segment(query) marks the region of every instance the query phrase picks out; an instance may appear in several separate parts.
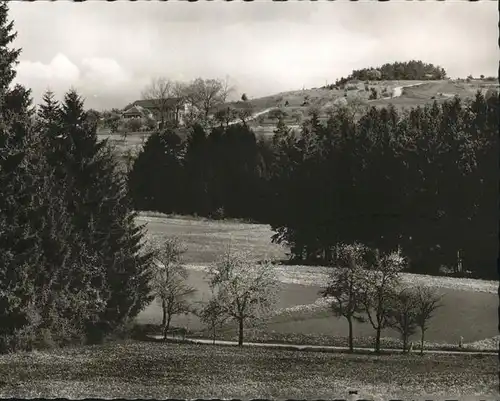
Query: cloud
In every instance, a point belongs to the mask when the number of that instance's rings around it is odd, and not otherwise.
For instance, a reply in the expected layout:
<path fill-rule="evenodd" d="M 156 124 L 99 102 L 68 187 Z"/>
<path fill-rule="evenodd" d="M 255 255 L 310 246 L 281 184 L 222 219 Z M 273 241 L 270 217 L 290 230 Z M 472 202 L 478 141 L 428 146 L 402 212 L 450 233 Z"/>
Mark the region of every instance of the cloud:
<path fill-rule="evenodd" d="M 29 82 L 41 80 L 66 84 L 74 82 L 78 80 L 80 76 L 80 69 L 74 64 L 63 54 L 59 53 L 53 58 L 49 64 L 44 64 L 38 61 L 34 62 L 25 60 L 21 61 L 17 67 L 18 81 L 22 82 L 26 81 Z"/>
<path fill-rule="evenodd" d="M 94 83 L 99 85 L 112 86 L 123 84 L 129 81 L 131 77 L 118 63 L 117 61 L 111 58 L 105 58 L 94 57 L 90 58 L 84 58 L 82 61 L 82 65 L 85 69 L 83 75 L 83 81 L 93 84 Z"/>
<path fill-rule="evenodd" d="M 343 2 L 294 2 L 286 5 L 269 2 L 196 3 L 176 2 L 113 2 L 93 1 L 77 5 L 65 2 L 11 2 L 9 15 L 14 21 L 18 35 L 14 45 L 23 49 L 18 69 L 20 82 L 33 89 L 50 87 L 55 91 L 66 92 L 72 85 L 90 101 L 96 99 L 93 107 L 116 107 L 136 99 L 152 77 L 161 76 L 181 80 L 230 76 L 240 93 L 244 92 L 253 97 L 299 88 L 323 85 L 360 68 L 380 65 L 388 62 L 418 59 L 443 66 L 450 76 L 496 75 L 500 54 L 497 43 L 498 21 L 494 2 L 463 3 L 459 2 L 365 2 L 361 3 Z M 473 26 L 468 31 L 464 26 Z"/>
<path fill-rule="evenodd" d="M 101 107 L 103 102 L 107 104 L 114 104 L 128 95 L 130 91 L 137 92 L 137 82 L 142 84 L 142 80 L 133 80 L 132 75 L 119 64 L 115 59 L 107 57 L 85 57 L 74 62 L 63 53 L 57 53 L 48 64 L 40 61 L 21 60 L 17 67 L 16 83 L 20 83 L 31 89 L 35 103 L 39 102 L 44 92 L 49 89 L 55 93 L 57 99 L 61 101 L 64 95 L 70 88 L 75 88 L 86 100 L 86 105 L 90 107 Z M 109 93 L 113 94 L 112 99 L 107 99 Z"/>

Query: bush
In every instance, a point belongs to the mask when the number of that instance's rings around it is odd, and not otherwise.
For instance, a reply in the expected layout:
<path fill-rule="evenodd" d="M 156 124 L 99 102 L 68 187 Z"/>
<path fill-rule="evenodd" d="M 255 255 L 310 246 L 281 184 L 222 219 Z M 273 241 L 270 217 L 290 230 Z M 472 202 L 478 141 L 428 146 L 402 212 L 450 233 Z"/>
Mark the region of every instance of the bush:
<path fill-rule="evenodd" d="M 145 130 L 147 130 L 152 131 L 156 129 L 158 125 L 156 120 L 155 119 L 150 117 L 146 117 L 142 123 L 143 126 Z"/>
<path fill-rule="evenodd" d="M 125 126 L 129 131 L 135 132 L 140 131 L 142 127 L 142 123 L 141 119 L 137 118 L 132 118 L 128 120 L 127 119 Z"/>
<path fill-rule="evenodd" d="M 372 87 L 371 89 L 370 87 L 371 92 L 369 98 L 369 100 L 376 100 L 378 97 L 378 93 L 377 89 Z"/>
<path fill-rule="evenodd" d="M 224 207 L 219 207 L 212 213 L 211 218 L 215 220 L 223 220 L 225 217 L 225 212 Z"/>

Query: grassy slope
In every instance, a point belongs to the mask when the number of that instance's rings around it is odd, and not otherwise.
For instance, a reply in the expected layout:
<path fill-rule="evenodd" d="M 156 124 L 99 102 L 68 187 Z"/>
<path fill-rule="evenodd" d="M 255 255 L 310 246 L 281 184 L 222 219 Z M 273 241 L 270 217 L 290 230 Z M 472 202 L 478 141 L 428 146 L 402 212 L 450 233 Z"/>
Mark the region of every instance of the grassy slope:
<path fill-rule="evenodd" d="M 414 84 L 416 82 L 423 82 L 425 84 L 403 90 L 402 96 L 395 98 L 388 97 L 383 99 L 369 100 L 370 92 L 364 89 L 365 85 L 362 81 L 356 84 L 357 89 L 347 91 L 347 98 L 349 102 L 354 99 L 358 99 L 367 106 L 383 107 L 392 104 L 399 110 L 425 105 L 434 101 L 442 102 L 454 95 L 458 95 L 463 98 L 472 98 L 478 89 L 484 91 L 493 86 L 498 88 L 498 83 L 478 81 L 467 82 L 446 81 L 389 81 L 371 82 L 368 86 L 377 90 L 380 95 L 384 89 L 389 94 L 397 87 Z M 298 109 L 306 116 L 310 106 L 302 106 L 306 95 L 310 100 L 309 104 L 319 107 L 322 111 L 321 117 L 326 117 L 326 112 L 332 105 L 335 100 L 344 96 L 344 90 L 309 89 L 307 90 L 293 91 L 281 93 L 272 97 L 264 98 L 268 100 L 274 99 L 275 104 L 267 107 L 276 107 L 281 103 L 283 110 L 290 115 Z M 260 135 L 271 135 L 276 124 L 276 119 L 262 118 L 252 123 L 254 131 Z M 287 123 L 291 125 L 297 124 L 292 118 L 287 118 Z M 261 101 L 259 98 L 251 102 Z M 288 101 L 288 106 L 283 105 Z"/>
<path fill-rule="evenodd" d="M 282 398 L 347 399 L 349 390 L 357 390 L 359 399 L 410 398 L 432 394 L 432 399 L 456 397 L 462 395 L 490 397 L 498 393 L 498 360 L 495 356 L 399 355 L 356 355 L 246 348 L 128 342 L 101 346 L 70 348 L 48 352 L 23 353 L 0 356 L 0 397 L 135 398 Z"/>
<path fill-rule="evenodd" d="M 471 83 L 445 80 L 446 81 L 424 81 L 424 85 L 404 90 L 402 97 L 373 100 L 369 102 L 368 98 L 371 92 L 365 90 L 364 82 L 349 85 L 356 85 L 357 89 L 347 91 L 347 99 L 360 99 L 368 106 L 384 107 L 391 103 L 399 109 L 421 106 L 434 101 L 433 97 L 439 102 L 445 101 L 452 95 L 458 95 L 464 98 L 472 98 L 478 89 L 484 91 L 491 87 L 498 88 L 498 84 L 474 79 Z M 326 117 L 326 112 L 335 100 L 344 97 L 344 90 L 306 89 L 284 92 L 269 96 L 249 100 L 255 113 L 268 108 L 281 106 L 290 116 L 296 109 L 306 115 L 311 104 L 320 107 L 323 111 L 322 117 Z M 110 136 L 108 130 L 101 130 L 99 137 L 104 138 L 109 137 L 121 153 L 128 148 L 136 149 L 141 144 L 143 133 L 130 133 L 124 142 L 121 138 L 121 134 Z M 277 121 L 267 118 L 265 115 L 250 123 L 257 135 L 271 135 Z M 385 89 L 389 94 L 397 87 L 413 84 L 420 81 L 375 81 L 369 83 L 369 87 L 376 88 L 379 94 Z M 302 106 L 305 96 L 309 97 L 310 106 Z M 233 102 L 229 104 L 237 108 L 242 106 L 243 102 Z M 287 118 L 287 123 L 291 125 L 297 124 L 292 118 Z M 288 106 L 283 105 L 288 101 Z M 184 131 L 181 135 L 185 135 Z"/>
<path fill-rule="evenodd" d="M 208 298 L 209 292 L 202 266 L 213 262 L 230 242 L 232 249 L 248 251 L 256 259 L 267 257 L 273 259 L 285 258 L 285 249 L 270 242 L 272 232 L 268 226 L 233 222 L 215 222 L 184 218 L 145 217 L 143 212 L 140 223 L 147 222 L 148 235 L 154 242 L 165 236 L 178 236 L 187 246 L 186 262 L 192 265 L 190 271 L 190 283 L 199 290 L 193 301 L 201 301 Z M 404 279 L 411 283 L 420 282 L 436 287 L 444 296 L 444 306 L 436 312 L 436 316 L 427 334 L 427 339 L 434 342 L 456 343 L 462 335 L 466 342 L 492 337 L 498 333 L 497 322 L 498 295 L 496 293 L 497 283 L 480 280 L 452 279 L 413 275 L 405 275 Z M 319 297 L 318 293 L 327 276 L 328 268 L 309 266 L 275 266 L 282 285 L 276 310 L 299 306 L 295 312 L 285 311 L 272 319 L 265 325 L 265 330 L 269 332 L 274 331 L 285 334 L 346 336 L 347 328 L 345 320 L 333 317 L 325 307 L 303 308 L 298 305 L 312 305 Z M 143 323 L 160 323 L 161 313 L 158 304 L 154 303 L 139 315 L 138 320 Z M 185 317 L 176 317 L 173 323 L 187 325 L 193 330 L 203 328 L 195 316 Z M 356 336 L 370 336 L 374 334 L 370 324 L 356 324 Z M 396 337 L 397 333 L 386 329 L 384 336 Z"/>

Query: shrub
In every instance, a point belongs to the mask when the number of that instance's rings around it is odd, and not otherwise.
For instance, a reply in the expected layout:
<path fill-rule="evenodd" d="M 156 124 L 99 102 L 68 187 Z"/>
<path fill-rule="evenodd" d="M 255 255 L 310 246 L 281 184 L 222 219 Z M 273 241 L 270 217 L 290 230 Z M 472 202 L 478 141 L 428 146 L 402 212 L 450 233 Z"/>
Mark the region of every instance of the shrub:
<path fill-rule="evenodd" d="M 125 126 L 128 130 L 132 132 L 136 132 L 140 130 L 142 127 L 142 123 L 141 119 L 137 118 L 132 118 L 128 120 L 127 121 L 125 125 Z"/>
<path fill-rule="evenodd" d="M 370 87 L 371 92 L 369 98 L 369 100 L 374 100 L 378 98 L 378 93 L 377 89 L 372 87 L 371 89 Z"/>
<path fill-rule="evenodd" d="M 211 218 L 215 220 L 223 220 L 225 217 L 225 213 L 224 206 L 223 208 L 222 206 L 218 208 L 212 213 Z"/>

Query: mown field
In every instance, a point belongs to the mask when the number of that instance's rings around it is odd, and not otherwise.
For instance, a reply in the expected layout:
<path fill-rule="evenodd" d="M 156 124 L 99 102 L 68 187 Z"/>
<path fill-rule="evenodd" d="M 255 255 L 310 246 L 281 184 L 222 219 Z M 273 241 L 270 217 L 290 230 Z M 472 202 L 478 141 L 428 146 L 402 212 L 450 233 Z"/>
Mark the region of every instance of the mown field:
<path fill-rule="evenodd" d="M 0 356 L 0 397 L 31 398 L 35 397 L 52 398 L 157 398 L 227 398 L 250 399 L 260 398 L 295 399 L 351 399 L 348 392 L 353 390 L 358 392 L 356 399 L 386 400 L 389 395 L 393 399 L 429 399 L 429 395 L 434 400 L 463 398 L 475 400 L 498 397 L 498 360 L 497 356 L 449 355 L 379 355 L 347 354 L 214 346 L 208 345 L 166 344 L 129 341 L 104 345 L 69 348 L 44 352 L 20 353 Z"/>
<path fill-rule="evenodd" d="M 230 245 L 233 250 L 247 251 L 255 259 L 279 260 L 286 258 L 286 249 L 270 242 L 272 232 L 268 226 L 235 222 L 209 221 L 190 218 L 168 218 L 146 213 L 139 218 L 140 224 L 146 224 L 149 239 L 157 244 L 163 237 L 176 236 L 188 246 L 185 260 L 190 269 L 189 283 L 198 289 L 192 301 L 196 303 L 208 299 L 210 293 L 206 279 L 206 266 L 214 261 Z M 347 324 L 345 320 L 333 316 L 318 294 L 328 278 L 329 269 L 324 267 L 274 265 L 280 281 L 280 292 L 273 317 L 258 324 L 252 339 L 257 340 L 270 336 L 275 339 L 306 338 L 322 338 L 327 342 L 335 342 L 347 335 Z M 498 283 L 493 281 L 448 278 L 403 274 L 403 281 L 412 284 L 420 283 L 434 287 L 443 297 L 443 307 L 437 310 L 426 336 L 428 342 L 457 345 L 461 335 L 466 343 L 492 338 L 498 334 Z M 138 322 L 156 324 L 161 322 L 161 308 L 155 302 L 139 315 Z M 194 315 L 176 317 L 172 324 L 186 326 L 191 330 L 200 330 L 204 328 Z M 367 323 L 355 323 L 355 335 L 359 337 L 373 336 L 373 328 Z M 383 332 L 383 337 L 398 338 L 397 333 L 389 329 Z M 225 338 L 234 337 L 234 330 L 229 330 Z M 418 340 L 418 335 L 412 339 Z"/>

